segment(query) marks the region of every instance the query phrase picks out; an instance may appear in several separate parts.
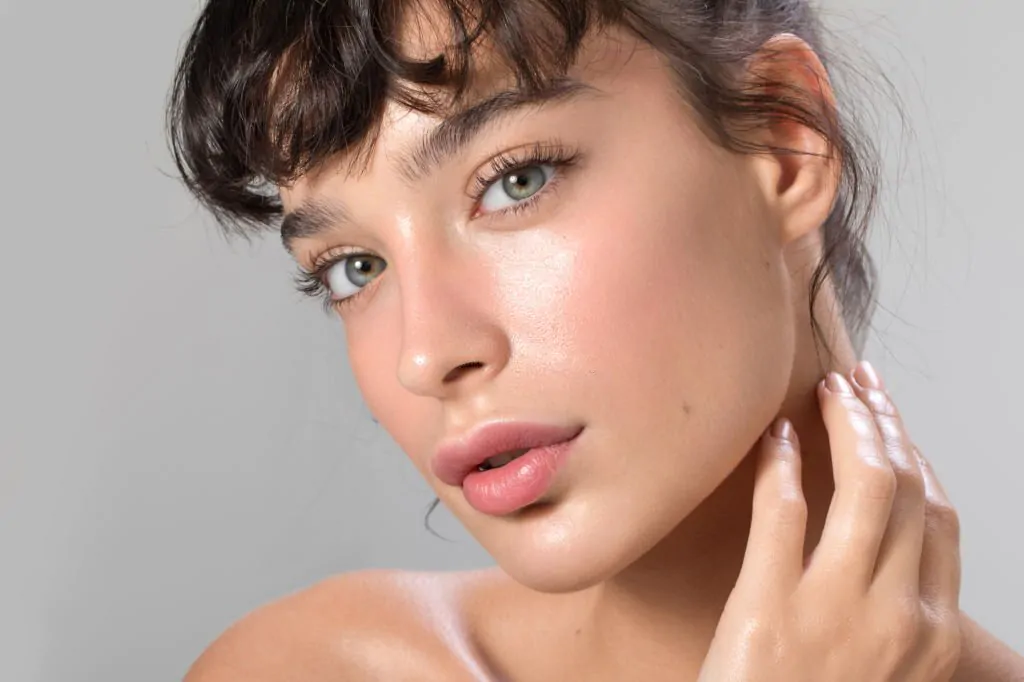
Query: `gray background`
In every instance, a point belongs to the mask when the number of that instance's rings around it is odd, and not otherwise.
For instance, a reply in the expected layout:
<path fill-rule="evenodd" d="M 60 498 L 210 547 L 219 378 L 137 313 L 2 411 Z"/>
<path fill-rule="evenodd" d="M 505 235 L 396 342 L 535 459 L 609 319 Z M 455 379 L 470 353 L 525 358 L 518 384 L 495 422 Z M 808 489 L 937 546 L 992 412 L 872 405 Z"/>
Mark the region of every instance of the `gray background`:
<path fill-rule="evenodd" d="M 340 328 L 290 289 L 291 266 L 274 237 L 252 246 L 226 244 L 173 179 L 162 135 L 162 109 L 180 40 L 198 8 L 195 2 L 0 0 L 0 196 L 4 210 L 0 269 L 3 325 L 0 381 L 0 682 L 176 680 L 214 636 L 253 607 L 335 572 L 371 566 L 462 568 L 486 564 L 487 557 L 442 510 L 434 518 L 437 529 L 456 542 L 439 541 L 421 526 L 430 491 L 360 403 L 346 364 Z M 919 441 L 960 509 L 963 526 L 963 608 L 1018 650 L 1024 650 L 1022 503 L 1024 467 L 1024 304 L 1024 225 L 1021 216 L 1024 5 L 1010 0 L 967 2 L 827 2 L 850 53 L 871 53 L 901 92 L 915 136 L 902 138 L 898 119 L 882 111 L 890 180 L 873 246 L 883 270 L 882 309 L 867 355 L 882 369 Z"/>

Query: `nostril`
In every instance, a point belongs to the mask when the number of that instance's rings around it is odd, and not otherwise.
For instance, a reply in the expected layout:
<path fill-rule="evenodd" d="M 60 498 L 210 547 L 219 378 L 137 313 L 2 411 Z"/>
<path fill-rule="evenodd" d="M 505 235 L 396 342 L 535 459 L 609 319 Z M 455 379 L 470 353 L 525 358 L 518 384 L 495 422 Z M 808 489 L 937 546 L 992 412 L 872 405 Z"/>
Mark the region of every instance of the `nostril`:
<path fill-rule="evenodd" d="M 445 383 L 449 383 L 460 379 L 464 374 L 483 367 L 483 363 L 479 362 L 472 362 L 470 363 L 465 363 L 451 370 L 444 379 Z"/>

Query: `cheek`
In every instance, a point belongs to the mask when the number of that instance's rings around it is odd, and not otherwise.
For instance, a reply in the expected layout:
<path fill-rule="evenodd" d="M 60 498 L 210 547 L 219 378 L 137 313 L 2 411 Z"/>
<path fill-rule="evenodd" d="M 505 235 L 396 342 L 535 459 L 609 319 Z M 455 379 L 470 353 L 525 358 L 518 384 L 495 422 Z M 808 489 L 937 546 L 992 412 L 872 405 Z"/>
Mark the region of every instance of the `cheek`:
<path fill-rule="evenodd" d="M 429 453 L 425 451 L 424 444 L 434 442 L 443 436 L 438 429 L 443 427 L 443 415 L 439 412 L 438 401 L 418 396 L 405 389 L 397 380 L 396 365 L 400 346 L 401 332 L 386 316 L 371 314 L 360 320 L 361 329 L 372 329 L 373 333 L 351 333 L 347 335 L 348 357 L 353 376 L 363 400 L 372 415 L 406 454 L 420 473 L 426 477 Z"/>
<path fill-rule="evenodd" d="M 778 407 L 785 395 L 795 342 L 788 301 L 787 281 L 778 250 L 773 255 L 770 228 L 755 203 L 719 201 L 724 197 L 750 196 L 751 190 L 724 176 L 702 187 L 691 182 L 692 191 L 656 188 L 627 205 L 610 201 L 594 204 L 588 226 L 591 236 L 582 241 L 566 308 L 576 311 L 564 336 L 572 340 L 573 375 L 582 378 L 582 394 L 596 396 L 600 402 L 590 406 L 606 420 L 612 419 L 623 435 L 651 444 L 651 454 L 687 450 L 690 457 L 739 459 Z"/>

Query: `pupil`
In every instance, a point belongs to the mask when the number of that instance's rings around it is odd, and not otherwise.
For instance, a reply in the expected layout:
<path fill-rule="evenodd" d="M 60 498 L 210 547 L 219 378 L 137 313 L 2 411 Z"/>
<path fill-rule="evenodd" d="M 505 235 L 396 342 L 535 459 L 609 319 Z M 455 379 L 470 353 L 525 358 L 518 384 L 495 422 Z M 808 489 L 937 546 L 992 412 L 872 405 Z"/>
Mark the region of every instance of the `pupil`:
<path fill-rule="evenodd" d="M 358 258 L 347 261 L 347 274 L 353 283 L 359 285 L 366 285 L 362 278 L 372 277 L 374 273 L 374 268 L 373 259 L 367 258 Z"/>
<path fill-rule="evenodd" d="M 545 181 L 543 170 L 537 166 L 532 166 L 507 175 L 504 180 L 505 190 L 508 195 L 517 199 L 523 199 L 527 198 L 538 191 Z"/>

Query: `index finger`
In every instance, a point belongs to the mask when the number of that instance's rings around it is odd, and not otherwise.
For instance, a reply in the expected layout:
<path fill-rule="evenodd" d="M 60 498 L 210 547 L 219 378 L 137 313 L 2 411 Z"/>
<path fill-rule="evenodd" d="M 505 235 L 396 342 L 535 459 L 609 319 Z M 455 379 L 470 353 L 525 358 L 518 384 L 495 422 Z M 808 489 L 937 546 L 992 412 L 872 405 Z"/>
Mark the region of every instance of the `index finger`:
<path fill-rule="evenodd" d="M 866 589 L 870 585 L 876 565 L 879 549 L 887 527 L 897 487 L 896 477 L 870 409 L 859 399 L 846 379 L 832 371 L 827 380 L 818 385 L 825 425 L 828 432 L 836 489 L 821 538 L 808 567 L 809 572 L 842 573 Z"/>

